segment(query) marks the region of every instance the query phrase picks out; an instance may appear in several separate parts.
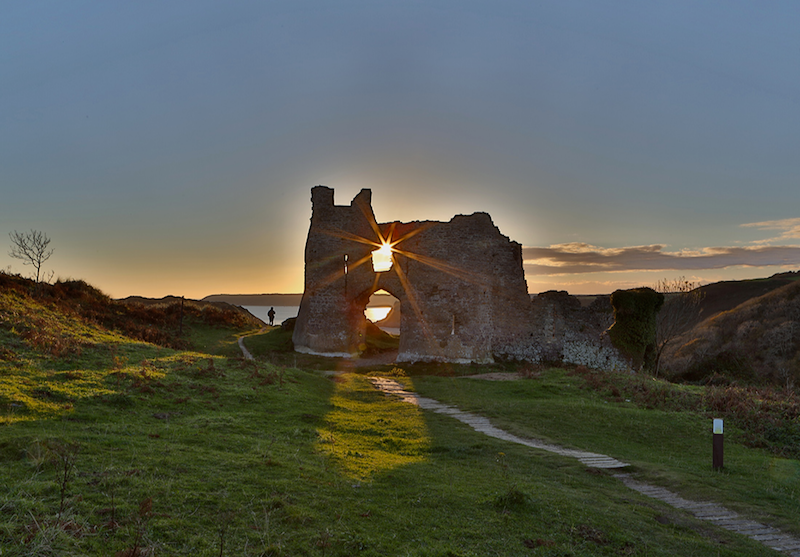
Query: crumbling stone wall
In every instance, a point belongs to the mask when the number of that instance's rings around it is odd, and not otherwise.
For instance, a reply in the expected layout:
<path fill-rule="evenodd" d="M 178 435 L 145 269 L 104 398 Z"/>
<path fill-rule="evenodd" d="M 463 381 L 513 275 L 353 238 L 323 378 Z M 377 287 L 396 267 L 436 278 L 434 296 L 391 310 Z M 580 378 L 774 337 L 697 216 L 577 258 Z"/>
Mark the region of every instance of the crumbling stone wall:
<path fill-rule="evenodd" d="M 613 345 L 606 332 L 613 323 L 613 310 L 609 296 L 599 296 L 587 306 L 582 305 L 578 298 L 570 295 L 565 291 L 548 291 L 534 296 L 532 300 L 532 324 L 535 332 L 533 342 L 540 350 L 540 362 L 576 364 L 601 369 L 628 369 L 628 363 Z"/>
<path fill-rule="evenodd" d="M 312 188 L 312 215 L 305 255 L 305 289 L 293 336 L 295 349 L 301 352 L 335 356 L 351 356 L 363 351 L 366 320 L 363 312 L 371 294 L 382 288 L 399 299 L 401 307 L 401 334 L 398 361 L 492 362 L 497 357 L 539 361 L 539 348 L 535 345 L 530 302 L 522 266 L 521 245 L 502 235 L 486 212 L 456 216 L 449 222 L 432 221 L 377 223 L 371 209 L 371 190 L 362 190 L 348 206 L 334 206 L 333 190 L 323 186 Z M 370 253 L 379 246 L 382 237 L 395 242 L 392 270 L 374 272 Z"/>
<path fill-rule="evenodd" d="M 564 342 L 568 334 L 573 332 L 573 325 L 583 317 L 583 308 L 579 300 L 565 291 L 547 291 L 539 294 L 532 299 L 532 318 L 535 325 L 535 342 L 540 346 L 542 360 L 553 362 L 561 361 Z"/>
<path fill-rule="evenodd" d="M 397 362 L 434 361 L 487 363 L 502 358 L 541 362 L 564 362 L 604 369 L 625 369 L 641 363 L 620 350 L 618 337 L 608 333 L 615 317 L 609 296 L 600 296 L 588 307 L 566 292 L 545 292 L 530 299 L 523 274 L 521 245 L 502 235 L 486 212 L 456 216 L 448 222 L 428 221 L 377 223 L 371 207 L 371 190 L 362 190 L 348 206 L 335 206 L 333 189 L 322 186 L 312 188 L 312 215 L 305 253 L 305 289 L 293 335 L 295 350 L 306 353 L 350 357 L 365 349 L 366 319 L 363 312 L 372 293 L 384 289 L 399 299 L 401 336 Z M 394 244 L 393 265 L 389 271 L 374 272 L 371 256 L 384 239 Z"/>
<path fill-rule="evenodd" d="M 373 279 L 369 259 L 372 248 L 370 242 L 378 243 L 378 237 L 370 223 L 375 221 L 371 206 L 371 192 L 363 189 L 348 206 L 334 206 L 333 189 L 319 186 L 312 189 L 312 217 L 305 250 L 305 287 L 293 335 L 295 349 L 301 352 L 334 356 L 349 356 L 363 350 L 366 323 L 362 308 L 360 315 L 358 308 L 361 295 L 370 288 Z"/>

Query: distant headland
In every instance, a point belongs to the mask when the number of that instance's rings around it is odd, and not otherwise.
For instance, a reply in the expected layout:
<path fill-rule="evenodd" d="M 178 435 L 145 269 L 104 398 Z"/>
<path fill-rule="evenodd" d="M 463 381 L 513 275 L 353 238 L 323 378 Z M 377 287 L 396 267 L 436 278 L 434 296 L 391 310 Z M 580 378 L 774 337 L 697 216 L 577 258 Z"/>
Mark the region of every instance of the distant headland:
<path fill-rule="evenodd" d="M 302 298 L 302 294 L 280 294 L 273 293 L 269 294 L 215 294 L 204 297 L 201 301 L 218 302 L 226 302 L 234 305 L 245 306 L 299 306 Z"/>
<path fill-rule="evenodd" d="M 217 294 L 204 297 L 201 301 L 214 302 L 226 302 L 233 305 L 244 306 L 299 306 L 302 298 L 302 294 Z M 393 306 L 394 297 L 386 294 L 374 294 L 368 306 Z"/>

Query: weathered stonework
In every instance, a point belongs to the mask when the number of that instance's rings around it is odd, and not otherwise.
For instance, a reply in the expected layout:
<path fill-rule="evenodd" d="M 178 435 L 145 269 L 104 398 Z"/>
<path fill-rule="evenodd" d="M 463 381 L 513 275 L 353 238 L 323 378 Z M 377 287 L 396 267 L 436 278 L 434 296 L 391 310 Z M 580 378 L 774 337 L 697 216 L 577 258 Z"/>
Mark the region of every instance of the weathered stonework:
<path fill-rule="evenodd" d="M 363 312 L 371 294 L 382 288 L 399 299 L 401 307 L 401 336 L 397 361 L 492 362 L 496 357 L 540 361 L 539 347 L 535 344 L 530 300 L 522 266 L 521 245 L 502 235 L 487 213 L 455 216 L 449 223 L 433 221 L 377 224 L 372 210 L 370 190 L 362 190 L 348 206 L 334 206 L 333 189 L 319 186 L 312 189 L 312 215 L 305 255 L 305 289 L 293 335 L 295 349 L 301 352 L 334 356 L 353 356 L 363 351 L 366 322 Z M 395 244 L 391 271 L 374 272 L 370 253 L 379 246 L 383 238 Z"/>
<path fill-rule="evenodd" d="M 534 338 L 540 349 L 541 358 L 545 361 L 555 362 L 561 360 L 565 340 L 568 334 L 572 333 L 573 325 L 583 317 L 583 309 L 579 300 L 565 291 L 547 291 L 539 294 L 532 299 L 532 318 L 536 326 Z"/>
<path fill-rule="evenodd" d="M 566 292 L 546 292 L 530 298 L 524 276 L 520 245 L 501 234 L 487 213 L 456 216 L 448 222 L 429 221 L 377 223 L 371 208 L 371 190 L 362 190 L 348 206 L 334 206 L 333 190 L 319 185 L 312 189 L 312 215 L 305 253 L 305 289 L 292 337 L 296 351 L 329 356 L 354 357 L 364 350 L 366 325 L 364 310 L 373 292 L 386 290 L 399 300 L 401 338 L 397 362 L 433 361 L 490 363 L 498 358 L 524 360 L 529 362 L 578 364 L 600 369 L 630 369 L 630 358 L 623 357 L 607 331 L 614 322 L 614 310 L 608 296 L 600 296 L 586 307 Z M 375 272 L 371 255 L 385 240 L 394 245 L 391 270 Z"/>
<path fill-rule="evenodd" d="M 626 369 L 630 366 L 613 345 L 606 332 L 613 323 L 613 309 L 608 296 L 598 296 L 589 306 L 583 306 L 578 299 L 564 291 L 547 291 L 534 296 L 532 300 L 532 321 L 534 329 L 533 344 L 539 347 L 540 358 L 539 362 L 576 364 L 598 369 Z"/>

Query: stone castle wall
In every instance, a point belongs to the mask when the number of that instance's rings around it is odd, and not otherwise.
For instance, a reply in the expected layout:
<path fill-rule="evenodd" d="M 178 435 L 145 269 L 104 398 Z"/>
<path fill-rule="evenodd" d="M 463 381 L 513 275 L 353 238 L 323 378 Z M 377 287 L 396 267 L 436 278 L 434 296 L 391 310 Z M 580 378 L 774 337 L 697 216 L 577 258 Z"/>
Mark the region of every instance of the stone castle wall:
<path fill-rule="evenodd" d="M 598 296 L 589 306 L 583 306 L 578 299 L 564 291 L 547 291 L 532 298 L 532 321 L 535 332 L 534 342 L 540 349 L 540 362 L 576 364 L 599 369 L 628 369 L 629 364 L 612 344 L 606 331 L 614 324 L 614 312 L 609 296 Z"/>
<path fill-rule="evenodd" d="M 521 245 L 502 235 L 487 213 L 454 216 L 449 222 L 428 221 L 377 223 L 371 205 L 371 190 L 363 189 L 348 206 L 335 206 L 332 189 L 320 185 L 312 189 L 312 215 L 305 253 L 305 288 L 293 336 L 296 351 L 329 356 L 355 356 L 364 350 L 366 323 L 364 310 L 371 294 L 382 289 L 399 299 L 401 333 L 397 362 L 434 361 L 487 363 L 499 358 L 541 362 L 565 362 L 605 368 L 623 368 L 626 364 L 604 332 L 613 324 L 613 312 L 608 297 L 599 297 L 587 308 L 567 292 L 546 292 L 530 298 L 524 276 Z M 374 272 L 371 255 L 385 239 L 394 245 L 390 271 Z"/>
<path fill-rule="evenodd" d="M 305 290 L 293 336 L 295 349 L 302 352 L 329 355 L 353 355 L 363 350 L 366 321 L 363 312 L 370 295 L 381 288 L 399 299 L 402 310 L 399 361 L 491 362 L 496 357 L 524 358 L 531 355 L 531 309 L 522 267 L 521 246 L 502 235 L 487 214 L 459 215 L 447 222 L 376 223 L 370 204 L 371 192 L 363 189 L 349 206 L 334 206 L 332 189 L 319 186 L 312 189 L 312 216 L 306 248 Z M 382 237 L 395 243 L 392 270 L 374 273 L 370 253 L 380 245 Z"/>

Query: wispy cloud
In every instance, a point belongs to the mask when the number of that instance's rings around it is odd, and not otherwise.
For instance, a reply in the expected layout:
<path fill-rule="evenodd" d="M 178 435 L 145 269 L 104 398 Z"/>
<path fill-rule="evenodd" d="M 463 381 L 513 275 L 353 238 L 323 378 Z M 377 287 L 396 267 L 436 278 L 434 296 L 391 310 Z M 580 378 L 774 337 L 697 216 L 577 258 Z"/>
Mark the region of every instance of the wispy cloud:
<path fill-rule="evenodd" d="M 604 248 L 584 243 L 569 243 L 542 247 L 523 247 L 524 266 L 526 271 L 541 275 L 555 275 L 606 272 L 721 269 L 736 266 L 760 267 L 800 265 L 800 246 L 714 247 L 672 252 L 664 251 L 665 246 L 660 244 L 617 248 Z M 796 222 L 796 233 L 800 234 L 800 219 L 788 219 Z M 789 231 L 789 227 L 780 229 Z"/>
<path fill-rule="evenodd" d="M 792 218 L 786 219 L 743 224 L 742 227 L 757 228 L 765 230 L 777 230 L 781 232 L 778 236 L 757 242 L 755 243 L 764 244 L 790 239 L 800 239 L 800 218 Z"/>

